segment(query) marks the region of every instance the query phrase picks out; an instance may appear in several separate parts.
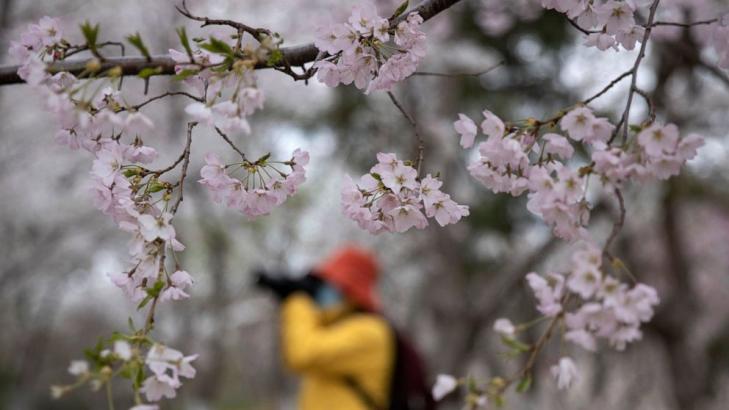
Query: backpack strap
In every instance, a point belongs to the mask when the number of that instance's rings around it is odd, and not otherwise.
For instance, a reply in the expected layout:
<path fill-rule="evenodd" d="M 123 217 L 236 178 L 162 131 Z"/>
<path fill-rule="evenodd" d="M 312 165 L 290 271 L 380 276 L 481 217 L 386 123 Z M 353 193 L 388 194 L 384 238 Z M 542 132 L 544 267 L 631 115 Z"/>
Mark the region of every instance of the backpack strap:
<path fill-rule="evenodd" d="M 344 376 L 343 381 L 349 388 L 353 390 L 358 397 L 366 407 L 367 409 L 374 410 L 384 410 L 384 408 L 379 406 L 374 399 L 357 381 L 354 377 L 350 376 Z"/>

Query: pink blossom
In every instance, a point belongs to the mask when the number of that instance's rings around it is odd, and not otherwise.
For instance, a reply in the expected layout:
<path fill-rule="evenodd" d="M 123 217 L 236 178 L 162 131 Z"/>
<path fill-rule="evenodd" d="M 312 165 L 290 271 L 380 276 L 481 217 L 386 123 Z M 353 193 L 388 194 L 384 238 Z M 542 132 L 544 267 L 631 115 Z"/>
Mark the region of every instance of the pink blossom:
<path fill-rule="evenodd" d="M 593 132 L 593 125 L 595 118 L 591 110 L 586 107 L 577 107 L 570 111 L 561 119 L 560 124 L 561 128 L 568 133 L 569 137 L 576 141 L 580 141 L 591 136 Z"/>
<path fill-rule="evenodd" d="M 565 159 L 571 158 L 574 152 L 574 148 L 572 146 L 566 138 L 558 134 L 549 133 L 542 136 L 545 141 L 544 152 L 546 154 L 553 154 L 560 158 Z"/>
<path fill-rule="evenodd" d="M 464 114 L 458 113 L 459 120 L 455 121 L 453 125 L 456 131 L 461 136 L 460 143 L 463 148 L 470 148 L 473 146 L 476 134 L 477 134 L 478 130 L 474 121 Z"/>

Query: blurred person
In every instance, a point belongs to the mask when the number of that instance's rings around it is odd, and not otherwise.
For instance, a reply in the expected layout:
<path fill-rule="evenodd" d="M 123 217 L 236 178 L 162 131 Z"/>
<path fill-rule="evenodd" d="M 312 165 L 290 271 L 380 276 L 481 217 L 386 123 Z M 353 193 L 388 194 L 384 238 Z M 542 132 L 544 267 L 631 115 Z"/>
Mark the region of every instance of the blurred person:
<path fill-rule="evenodd" d="M 424 370 L 420 357 L 411 346 L 380 313 L 380 304 L 376 289 L 379 268 L 375 256 L 363 249 L 353 246 L 347 246 L 337 250 L 302 278 L 294 279 L 265 272 L 258 272 L 258 286 L 272 291 L 281 300 L 281 343 L 285 365 L 302 378 L 297 405 L 302 410 L 353 410 L 394 409 L 401 410 L 434 409 L 434 404 L 425 381 Z"/>

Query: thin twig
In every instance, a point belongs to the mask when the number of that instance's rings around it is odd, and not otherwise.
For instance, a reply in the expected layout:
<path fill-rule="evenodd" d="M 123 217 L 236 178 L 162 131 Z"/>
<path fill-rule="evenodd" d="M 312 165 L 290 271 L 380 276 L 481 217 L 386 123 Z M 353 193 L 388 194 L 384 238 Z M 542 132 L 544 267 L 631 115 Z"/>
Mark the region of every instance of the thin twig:
<path fill-rule="evenodd" d="M 582 104 L 586 105 L 590 103 L 603 95 L 620 82 L 625 78 L 629 76 L 634 70 L 629 70 L 619 76 L 612 81 L 605 87 L 600 91 L 591 97 L 587 99 L 582 101 Z"/>
<path fill-rule="evenodd" d="M 422 136 L 418 133 L 417 125 L 414 119 L 411 115 L 407 113 L 403 107 L 396 98 L 392 92 L 388 91 L 387 93 L 390 99 L 406 119 L 410 125 L 413 129 L 416 140 L 416 158 L 415 167 L 418 177 L 420 174 L 421 166 L 424 154 L 425 145 Z"/>
<path fill-rule="evenodd" d="M 648 41 L 649 41 L 656 13 L 660 0 L 654 0 L 651 6 L 647 24 L 641 45 L 641 47 L 632 69 L 632 73 L 631 84 L 625 109 L 621 119 L 621 123 L 623 127 L 623 136 L 624 140 L 627 140 L 629 129 L 629 117 L 635 91 L 637 88 L 637 84 L 638 70 L 645 56 Z M 619 132 L 619 127 L 616 127 L 615 133 L 611 138 L 612 141 Z"/>
<path fill-rule="evenodd" d="M 655 105 L 653 101 L 647 93 L 643 90 L 639 88 L 636 88 L 635 92 L 642 97 L 643 97 L 647 104 L 649 109 L 649 123 L 653 123 L 655 121 L 656 117 L 656 112 Z"/>
<path fill-rule="evenodd" d="M 614 192 L 618 201 L 619 207 L 619 214 L 618 218 L 613 225 L 611 232 L 603 248 L 603 254 L 611 261 L 614 259 L 609 250 L 612 244 L 615 240 L 622 229 L 625 221 L 626 211 L 623 197 L 619 188 L 615 188 Z"/>
<path fill-rule="evenodd" d="M 572 19 L 571 18 L 567 18 L 567 20 L 570 24 L 572 26 L 579 31 L 586 35 L 587 35 L 595 33 L 599 33 L 602 31 L 589 30 L 582 27 Z"/>
<path fill-rule="evenodd" d="M 243 160 L 247 162 L 248 161 L 246 155 L 234 144 L 230 138 L 217 127 L 215 127 L 216 132 L 242 157 Z"/>
<path fill-rule="evenodd" d="M 506 62 L 502 61 L 495 65 L 481 71 L 472 73 L 451 73 L 429 72 L 417 71 L 412 74 L 414 76 L 426 76 L 449 77 L 479 77 L 488 73 L 489 73 L 499 67 L 503 66 Z"/>
<path fill-rule="evenodd" d="M 212 25 L 222 25 L 234 28 L 240 32 L 246 32 L 252 35 L 258 42 L 262 41 L 265 36 L 271 36 L 272 34 L 270 30 L 263 28 L 255 28 L 242 23 L 226 19 L 211 19 L 207 17 L 193 15 L 189 10 L 186 3 L 186 0 L 183 0 L 181 6 L 174 6 L 183 16 L 193 20 L 202 22 L 201 27 Z"/>
<path fill-rule="evenodd" d="M 195 96 L 189 93 L 181 91 L 176 92 L 166 92 L 162 94 L 150 98 L 139 104 L 128 107 L 129 110 L 136 111 L 148 104 L 154 101 L 170 96 L 185 96 L 196 101 L 203 103 L 205 102 L 204 98 Z"/>
<path fill-rule="evenodd" d="M 655 22 L 650 25 L 651 27 L 662 26 L 672 26 L 685 28 L 689 28 L 701 25 L 709 25 L 718 22 L 720 18 L 711 19 L 687 23 L 673 22 L 667 22 L 661 21 Z"/>
<path fill-rule="evenodd" d="M 183 157 L 184 159 L 182 163 L 181 174 L 178 184 L 179 186 L 179 195 L 176 201 L 172 207 L 170 211 L 174 215 L 183 199 L 184 185 L 184 181 L 187 175 L 187 171 L 190 160 L 192 137 L 192 132 L 193 128 L 197 125 L 197 122 L 187 122 L 187 137 L 185 149 L 183 153 Z"/>

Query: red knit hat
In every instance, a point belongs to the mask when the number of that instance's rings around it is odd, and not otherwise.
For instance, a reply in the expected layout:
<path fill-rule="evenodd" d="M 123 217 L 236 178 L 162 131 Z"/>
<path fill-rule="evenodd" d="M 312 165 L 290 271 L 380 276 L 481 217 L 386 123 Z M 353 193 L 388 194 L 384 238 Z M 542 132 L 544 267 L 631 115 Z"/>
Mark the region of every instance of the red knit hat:
<path fill-rule="evenodd" d="M 348 297 L 363 308 L 372 311 L 379 310 L 380 303 L 376 293 L 376 285 L 379 269 L 375 256 L 366 250 L 353 246 L 345 246 L 335 251 L 314 270 L 318 276 L 335 286 Z"/>

